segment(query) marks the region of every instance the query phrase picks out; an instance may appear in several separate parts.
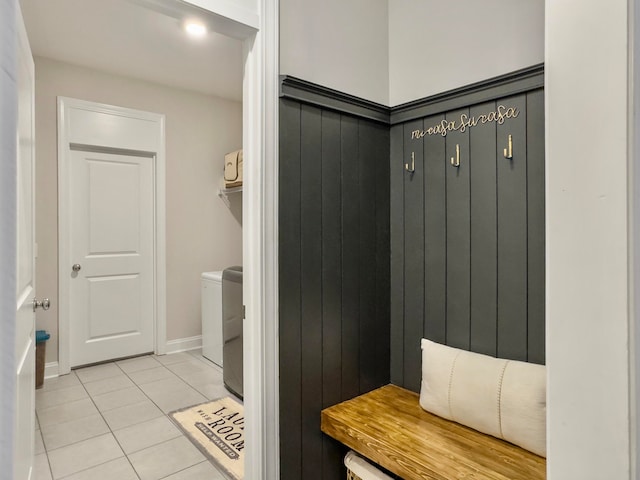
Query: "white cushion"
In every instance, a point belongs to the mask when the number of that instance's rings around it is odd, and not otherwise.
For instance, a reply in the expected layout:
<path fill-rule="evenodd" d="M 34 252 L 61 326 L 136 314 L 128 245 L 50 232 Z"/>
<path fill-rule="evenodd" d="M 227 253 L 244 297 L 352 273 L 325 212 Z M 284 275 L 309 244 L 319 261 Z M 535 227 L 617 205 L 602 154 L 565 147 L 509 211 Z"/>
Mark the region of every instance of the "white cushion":
<path fill-rule="evenodd" d="M 422 339 L 422 380 L 420 402 L 422 408 L 442 417 L 470 427 L 482 432 L 511 442 L 541 456 L 546 456 L 546 366 L 496 358 L 443 345 Z"/>
<path fill-rule="evenodd" d="M 509 361 L 502 381 L 501 400 L 502 438 L 537 454 L 546 457 L 546 367 L 523 362 Z"/>

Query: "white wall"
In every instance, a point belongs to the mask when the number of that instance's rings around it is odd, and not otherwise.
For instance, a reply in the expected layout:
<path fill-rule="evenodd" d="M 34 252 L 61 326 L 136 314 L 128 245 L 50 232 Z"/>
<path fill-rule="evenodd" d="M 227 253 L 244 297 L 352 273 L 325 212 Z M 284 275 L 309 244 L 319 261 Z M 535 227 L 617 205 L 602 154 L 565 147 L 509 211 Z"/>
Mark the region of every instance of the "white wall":
<path fill-rule="evenodd" d="M 388 67 L 388 19 L 387 0 L 280 0 L 280 74 L 293 76 L 379 103 L 387 105 L 389 100 Z"/>
<path fill-rule="evenodd" d="M 243 20 L 232 13 L 239 8 L 256 14 L 259 12 L 258 0 L 182 0 L 188 3 L 204 9 L 232 19 L 239 22 Z"/>
<path fill-rule="evenodd" d="M 216 32 L 242 39 L 246 38 L 249 31 L 248 27 L 256 30 L 260 28 L 260 9 L 259 0 L 182 0 L 184 8 L 188 4 L 192 5 L 203 11 L 208 11 L 214 13 L 214 17 L 210 17 L 210 19 L 218 18 L 214 21 Z M 161 0 L 170 4 L 170 8 L 176 8 L 181 9 L 181 6 L 172 0 Z M 233 20 L 231 22 L 225 21 L 227 19 Z"/>
<path fill-rule="evenodd" d="M 461 0 L 450 2 L 435 0 L 389 0 L 389 98 L 391 107 L 543 62 L 544 58 L 544 0 Z"/>
<path fill-rule="evenodd" d="M 233 198 L 230 211 L 217 196 L 218 182 L 222 172 L 224 153 L 240 148 L 242 141 L 242 103 L 112 75 L 43 58 L 36 57 L 36 218 L 37 242 L 39 246 L 37 288 L 40 296 L 47 296 L 54 301 L 49 312 L 38 312 L 37 326 L 52 332 L 52 337 L 47 346 L 47 362 L 57 361 L 57 267 L 57 161 L 56 138 L 56 96 L 64 96 L 166 114 L 167 294 L 167 340 L 198 336 L 201 332 L 200 305 L 200 274 L 204 271 L 220 270 L 229 265 L 242 263 L 241 198 Z"/>
<path fill-rule="evenodd" d="M 280 73 L 297 77 L 386 105 L 394 106 L 543 62 L 544 58 L 544 0 L 500 0 L 444 2 L 433 0 L 330 0 L 323 2 L 304 0 L 280 0 Z"/>
<path fill-rule="evenodd" d="M 547 206 L 547 353 L 548 375 L 548 479 L 553 480 L 577 479 L 592 480 L 630 478 L 630 394 L 629 331 L 628 265 L 630 260 L 628 237 L 628 93 L 627 0 L 560 2 L 546 0 L 546 82 Z"/>

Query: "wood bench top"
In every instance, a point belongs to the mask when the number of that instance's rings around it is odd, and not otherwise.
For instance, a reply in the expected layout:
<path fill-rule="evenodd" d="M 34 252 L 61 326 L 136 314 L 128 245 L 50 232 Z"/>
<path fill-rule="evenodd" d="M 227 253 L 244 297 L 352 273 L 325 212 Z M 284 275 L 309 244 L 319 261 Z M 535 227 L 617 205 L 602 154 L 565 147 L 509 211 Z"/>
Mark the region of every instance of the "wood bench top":
<path fill-rule="evenodd" d="M 546 478 L 546 460 L 524 449 L 424 411 L 419 404 L 419 396 L 415 393 L 393 385 L 388 385 L 323 410 L 321 414 L 321 427 L 322 431 L 369 459 L 406 480 L 450 480 L 454 479 L 533 480 Z"/>

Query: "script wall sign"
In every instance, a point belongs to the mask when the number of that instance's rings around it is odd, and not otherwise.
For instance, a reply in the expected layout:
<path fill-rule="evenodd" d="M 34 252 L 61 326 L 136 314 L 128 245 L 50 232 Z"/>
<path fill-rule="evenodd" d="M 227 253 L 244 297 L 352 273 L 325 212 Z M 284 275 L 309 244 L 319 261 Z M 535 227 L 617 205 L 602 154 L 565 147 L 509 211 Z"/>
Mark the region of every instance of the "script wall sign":
<path fill-rule="evenodd" d="M 488 112 L 488 113 L 475 116 L 470 116 L 464 113 L 460 115 L 459 120 L 454 120 L 444 119 L 439 123 L 424 130 L 413 130 L 411 133 L 411 140 L 420 139 L 427 135 L 440 135 L 444 137 L 451 131 L 458 131 L 462 133 L 472 127 L 490 122 L 495 122 L 501 125 L 508 119 L 518 117 L 520 111 L 515 107 L 507 107 L 499 104 L 495 111 Z"/>

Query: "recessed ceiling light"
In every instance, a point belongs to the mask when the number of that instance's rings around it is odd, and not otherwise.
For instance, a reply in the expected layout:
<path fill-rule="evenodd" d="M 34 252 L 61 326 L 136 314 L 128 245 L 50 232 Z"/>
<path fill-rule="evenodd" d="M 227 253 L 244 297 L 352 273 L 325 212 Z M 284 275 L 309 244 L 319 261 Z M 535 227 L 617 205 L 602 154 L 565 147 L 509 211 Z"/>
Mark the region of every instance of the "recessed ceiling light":
<path fill-rule="evenodd" d="M 201 23 L 190 21 L 185 24 L 185 29 L 189 35 L 200 37 L 206 35 L 206 26 Z"/>

